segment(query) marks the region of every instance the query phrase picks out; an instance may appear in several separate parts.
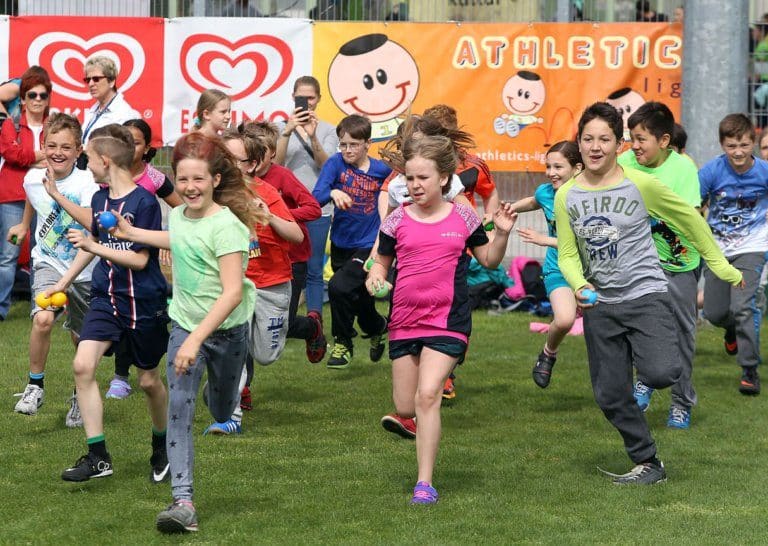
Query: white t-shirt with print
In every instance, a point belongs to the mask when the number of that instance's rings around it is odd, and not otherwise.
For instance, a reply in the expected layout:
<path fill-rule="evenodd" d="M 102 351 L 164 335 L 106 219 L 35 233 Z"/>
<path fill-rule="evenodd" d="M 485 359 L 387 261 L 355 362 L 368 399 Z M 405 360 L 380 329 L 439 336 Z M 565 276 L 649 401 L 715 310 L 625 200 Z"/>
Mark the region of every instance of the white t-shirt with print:
<path fill-rule="evenodd" d="M 41 182 L 46 173 L 45 169 L 34 168 L 29 170 L 25 176 L 23 185 L 27 198 L 37 215 L 36 231 L 35 235 L 36 243 L 31 253 L 33 264 L 43 262 L 53 267 L 63 275 L 70 267 L 78 251 L 67 239 L 66 234 L 70 228 L 84 230 L 86 228 L 78 223 L 59 205 L 49 195 Z M 57 188 L 62 195 L 79 206 L 90 208 L 92 197 L 99 188 L 90 171 L 73 168 L 73 172 L 67 177 L 57 181 Z M 77 277 L 76 282 L 89 282 L 95 260 Z"/>

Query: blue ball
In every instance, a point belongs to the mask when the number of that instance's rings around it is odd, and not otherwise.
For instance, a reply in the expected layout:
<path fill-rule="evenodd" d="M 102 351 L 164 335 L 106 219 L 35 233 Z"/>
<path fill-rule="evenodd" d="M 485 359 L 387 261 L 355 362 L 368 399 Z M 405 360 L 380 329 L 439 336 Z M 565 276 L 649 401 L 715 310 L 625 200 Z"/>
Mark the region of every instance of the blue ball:
<path fill-rule="evenodd" d="M 586 288 L 581 291 L 582 300 L 589 304 L 593 304 L 597 302 L 598 296 L 596 292 L 590 289 Z"/>
<path fill-rule="evenodd" d="M 117 225 L 117 219 L 113 213 L 109 211 L 104 211 L 99 214 L 99 221 L 100 225 L 107 229 L 111 229 Z"/>

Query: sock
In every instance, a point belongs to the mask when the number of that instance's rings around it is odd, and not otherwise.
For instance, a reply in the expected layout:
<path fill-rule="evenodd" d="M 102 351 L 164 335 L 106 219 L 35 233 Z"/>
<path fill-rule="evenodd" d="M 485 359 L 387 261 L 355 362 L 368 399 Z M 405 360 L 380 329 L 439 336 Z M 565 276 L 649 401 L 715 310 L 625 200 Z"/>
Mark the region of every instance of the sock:
<path fill-rule="evenodd" d="M 40 373 L 38 374 L 30 372 L 29 375 L 29 384 L 38 386 L 42 389 L 44 386 L 44 373 Z"/>
<path fill-rule="evenodd" d="M 89 453 L 92 453 L 102 458 L 108 457 L 108 454 L 106 448 L 105 438 L 104 434 L 101 434 L 87 439 L 87 443 L 89 451 Z"/>
<path fill-rule="evenodd" d="M 543 350 L 544 353 L 548 356 L 552 357 L 556 357 L 557 355 L 557 350 L 551 350 L 545 342 L 545 344 Z"/>
<path fill-rule="evenodd" d="M 160 431 L 156 431 L 153 426 L 152 431 L 152 448 L 153 452 L 166 449 L 166 430 Z"/>

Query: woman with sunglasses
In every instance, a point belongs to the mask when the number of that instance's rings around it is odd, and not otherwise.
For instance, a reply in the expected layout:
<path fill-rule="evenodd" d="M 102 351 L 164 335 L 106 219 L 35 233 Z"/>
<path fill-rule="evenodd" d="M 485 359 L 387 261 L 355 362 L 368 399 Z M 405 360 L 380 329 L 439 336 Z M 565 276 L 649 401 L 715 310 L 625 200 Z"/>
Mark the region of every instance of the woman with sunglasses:
<path fill-rule="evenodd" d="M 83 130 L 83 145 L 85 146 L 93 130 L 111 124 L 122 124 L 131 119 L 140 119 L 141 115 L 128 104 L 122 94 L 118 92 L 116 81 L 118 77 L 117 67 L 112 59 L 104 56 L 96 56 L 88 59 L 85 65 L 85 76 L 84 80 L 90 94 L 97 102 L 85 112 Z"/>
<path fill-rule="evenodd" d="M 0 211 L 0 282 L 0 320 L 4 320 L 9 310 L 20 246 L 14 238 L 7 235 L 9 228 L 22 222 L 26 198 L 23 186 L 24 175 L 32 167 L 40 167 L 45 165 L 45 155 L 41 148 L 43 127 L 49 113 L 49 104 L 52 85 L 47 71 L 34 65 L 22 74 L 20 85 L 22 112 L 18 121 L 7 117 L 0 128 Z"/>

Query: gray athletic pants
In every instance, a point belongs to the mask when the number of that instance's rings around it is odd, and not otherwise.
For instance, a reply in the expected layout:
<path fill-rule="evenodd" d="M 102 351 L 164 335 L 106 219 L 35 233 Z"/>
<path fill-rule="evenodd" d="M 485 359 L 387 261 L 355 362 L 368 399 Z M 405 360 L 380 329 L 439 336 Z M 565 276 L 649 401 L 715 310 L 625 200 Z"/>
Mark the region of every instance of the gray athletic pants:
<path fill-rule="evenodd" d="M 193 500 L 193 484 L 194 452 L 192 431 L 197 393 L 204 371 L 208 371 L 208 407 L 216 422 L 224 422 L 229 419 L 239 399 L 238 387 L 248 347 L 248 323 L 224 330 L 218 330 L 205 340 L 201 347 L 195 362 L 183 375 L 177 376 L 173 364 L 176 354 L 189 333 L 173 321 L 168 345 L 167 362 L 167 377 L 169 389 L 168 425 L 166 441 L 168 458 L 170 466 L 173 499 Z"/>
<path fill-rule="evenodd" d="M 584 325 L 591 380 L 595 399 L 605 416 L 622 436 L 627 453 L 633 462 L 640 463 L 656 455 L 656 447 L 643 412 L 639 408 L 633 396 L 633 364 L 637 371 L 638 380 L 655 389 L 669 387 L 679 379 L 681 372 L 680 356 L 671 302 L 667 292 L 647 294 L 631 301 L 614 304 L 601 303 L 584 311 Z"/>
<path fill-rule="evenodd" d="M 755 367 L 760 364 L 759 333 L 762 315 L 757 305 L 757 292 L 760 287 L 761 274 L 766 261 L 764 253 L 747 253 L 727 258 L 730 263 L 743 274 L 745 285 L 743 290 L 717 278 L 710 270 L 705 270 L 704 307 L 704 316 L 713 324 L 724 329 L 735 328 L 738 347 L 737 363 L 743 367 Z"/>
<path fill-rule="evenodd" d="M 671 388 L 672 404 L 688 410 L 698 401 L 692 381 L 693 364 L 695 349 L 697 309 L 697 297 L 699 273 L 699 269 L 680 273 L 665 272 L 668 282 L 668 287 L 676 329 L 677 338 L 680 351 L 680 359 L 682 367 L 680 378 Z"/>

